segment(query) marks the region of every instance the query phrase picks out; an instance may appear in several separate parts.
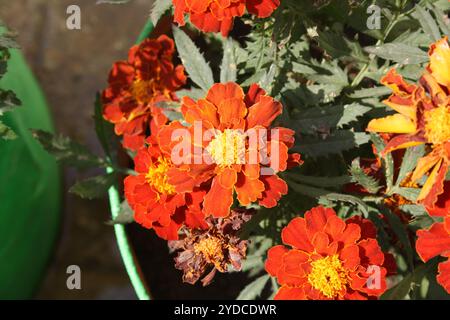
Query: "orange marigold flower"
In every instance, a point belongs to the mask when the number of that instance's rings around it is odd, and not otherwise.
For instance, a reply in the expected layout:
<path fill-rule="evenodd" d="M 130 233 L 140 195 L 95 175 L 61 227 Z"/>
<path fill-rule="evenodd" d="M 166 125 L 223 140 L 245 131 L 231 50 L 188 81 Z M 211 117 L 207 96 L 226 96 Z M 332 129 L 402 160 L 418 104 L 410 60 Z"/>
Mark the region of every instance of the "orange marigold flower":
<path fill-rule="evenodd" d="M 173 0 L 173 4 L 175 9 L 174 20 L 182 27 L 185 23 L 185 14 L 189 15 L 191 23 L 195 25 L 199 29 L 205 32 L 221 32 L 223 36 L 227 36 L 233 26 L 233 21 L 235 17 L 241 17 L 246 11 L 261 18 L 269 17 L 272 13 L 280 4 L 280 0 Z"/>
<path fill-rule="evenodd" d="M 123 141 L 124 146 L 135 151 L 143 145 L 147 131 L 153 112 L 155 121 L 165 121 L 165 117 L 156 107 L 157 102 L 177 100 L 174 92 L 187 82 L 184 72 L 184 67 L 180 65 L 174 67 L 172 60 L 175 48 L 173 40 L 162 34 L 158 39 L 147 39 L 140 44 L 132 47 L 129 52 L 127 61 L 120 61 L 115 63 L 109 75 L 109 87 L 103 91 L 102 97 L 104 118 L 115 125 L 115 134 L 124 136 Z"/>
<path fill-rule="evenodd" d="M 169 246 L 173 249 L 179 251 L 177 257 L 175 258 L 176 268 L 183 271 L 183 281 L 190 284 L 195 284 L 203 275 L 204 277 L 201 281 L 204 286 L 210 284 L 217 271 L 224 273 L 227 272 L 230 265 L 238 272 L 241 268 L 241 260 L 246 259 L 247 241 L 239 239 L 238 234 L 243 224 L 249 220 L 254 213 L 254 210 L 233 210 L 229 217 L 215 219 L 211 217 L 207 218 L 208 226 L 208 230 L 186 230 L 185 236 L 181 239 L 177 241 L 170 241 Z"/>
<path fill-rule="evenodd" d="M 147 139 L 151 146 L 141 148 L 137 153 L 134 159 L 136 175 L 131 175 L 125 178 L 124 182 L 125 192 L 125 196 L 130 206 L 134 212 L 134 217 L 136 222 L 149 229 L 154 229 L 158 236 L 167 240 L 174 240 L 178 239 L 178 231 L 183 224 L 191 228 L 206 228 L 207 225 L 204 219 L 204 215 L 201 210 L 201 202 L 206 192 L 196 187 L 190 193 L 180 193 L 175 191 L 175 187 L 167 181 L 167 171 L 173 166 L 169 156 L 163 153 L 155 142 L 153 136 Z"/>
<path fill-rule="evenodd" d="M 301 163 L 299 154 L 288 154 L 288 150 L 294 143 L 294 131 L 283 127 L 271 128 L 271 124 L 282 111 L 282 105 L 269 96 L 258 85 L 252 85 L 246 96 L 240 86 L 234 83 L 216 84 L 208 91 L 206 98 L 195 101 L 186 97 L 182 101 L 182 113 L 189 130 L 188 149 L 184 155 L 186 161 L 168 172 L 169 180 L 178 192 L 190 192 L 193 187 L 203 184 L 211 185 L 203 201 L 203 210 L 207 216 L 222 217 L 228 216 L 235 192 L 239 202 L 243 207 L 255 202 L 268 208 L 276 206 L 279 199 L 287 193 L 287 184 L 276 174 Z M 172 139 L 175 131 L 183 127 L 180 122 L 173 122 L 169 125 L 161 128 L 159 136 L 160 144 L 170 153 L 175 150 L 174 146 L 182 143 Z M 198 131 L 211 133 L 209 141 L 195 141 Z M 264 135 L 252 140 L 250 133 L 260 134 Z M 268 155 L 265 159 L 263 153 Z"/>
<path fill-rule="evenodd" d="M 449 258 L 447 261 L 439 264 L 438 269 L 439 273 L 437 277 L 437 280 L 450 295 L 450 180 L 444 183 L 446 192 L 440 196 L 435 207 L 426 209 L 431 216 L 438 217 L 443 217 L 444 221 L 441 223 L 435 223 L 427 230 L 418 230 L 417 233 L 418 239 L 416 243 L 416 249 L 421 259 L 425 262 L 439 255 L 443 257 Z"/>
<path fill-rule="evenodd" d="M 448 66 L 450 62 L 450 53 L 446 37 L 431 47 L 430 51 L 430 64 L 427 69 L 432 73 L 427 72 L 421 77 L 419 85 L 409 84 L 393 69 L 380 81 L 392 89 L 393 93 L 384 103 L 399 113 L 384 118 L 372 120 L 367 127 L 368 131 L 394 134 L 393 138 L 388 142 L 383 153 L 385 154 L 394 150 L 425 144 L 429 145 L 432 151 L 418 162 L 417 166 L 411 177 L 412 182 L 415 183 L 428 173 L 428 178 L 422 188 L 417 200 L 426 206 L 433 207 L 438 197 L 443 191 L 443 183 L 450 164 L 450 95 L 446 80 L 448 76 Z"/>
<path fill-rule="evenodd" d="M 281 286 L 274 299 L 282 300 L 336 300 L 371 299 L 379 297 L 386 289 L 386 275 L 395 273 L 395 266 L 391 255 L 383 253 L 376 239 L 376 229 L 370 220 L 354 217 L 345 221 L 339 218 L 333 209 L 326 208 L 319 206 L 305 213 L 304 218 L 299 217 L 292 220 L 282 231 L 282 237 L 283 243 L 293 248 L 289 249 L 282 245 L 272 247 L 268 252 L 268 256 L 265 266 L 267 272 L 276 278 Z"/>

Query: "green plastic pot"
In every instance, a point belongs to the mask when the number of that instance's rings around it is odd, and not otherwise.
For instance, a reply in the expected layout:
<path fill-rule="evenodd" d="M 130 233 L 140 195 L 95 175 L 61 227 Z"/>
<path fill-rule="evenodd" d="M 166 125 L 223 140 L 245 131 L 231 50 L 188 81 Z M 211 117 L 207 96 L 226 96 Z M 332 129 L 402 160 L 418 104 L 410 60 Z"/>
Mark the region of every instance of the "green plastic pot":
<path fill-rule="evenodd" d="M 33 128 L 53 132 L 53 127 L 45 99 L 33 75 L 19 50 L 11 50 L 11 58 L 8 64 L 8 72 L 0 82 L 0 87 L 13 90 L 22 102 L 22 106 L 2 116 L 2 121 L 14 130 L 18 138 L 10 141 L 0 140 L 0 299 L 27 299 L 32 298 L 42 279 L 47 265 L 53 251 L 60 224 L 60 175 L 58 167 L 52 156 L 48 155 L 32 137 L 29 129 Z"/>

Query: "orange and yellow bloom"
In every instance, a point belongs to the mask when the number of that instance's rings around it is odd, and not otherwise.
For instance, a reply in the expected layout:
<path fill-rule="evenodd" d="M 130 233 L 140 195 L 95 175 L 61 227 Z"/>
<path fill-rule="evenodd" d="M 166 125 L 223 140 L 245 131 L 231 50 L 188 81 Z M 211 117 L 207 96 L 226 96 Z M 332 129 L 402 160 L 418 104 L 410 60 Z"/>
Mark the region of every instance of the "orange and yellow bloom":
<path fill-rule="evenodd" d="M 420 159 L 411 177 L 412 182 L 416 182 L 424 176 L 428 175 L 419 195 L 417 201 L 428 207 L 433 207 L 437 200 L 439 195 L 443 193 L 443 183 L 450 164 L 450 93 L 448 84 L 450 83 L 450 50 L 447 39 L 444 38 L 431 46 L 429 53 L 430 57 L 430 62 L 418 85 L 408 83 L 393 69 L 380 81 L 393 90 L 393 93 L 384 103 L 399 113 L 380 119 L 372 120 L 368 126 L 367 131 L 395 134 L 387 144 L 383 154 L 399 149 L 423 144 L 429 146 L 431 151 L 424 157 Z"/>
<path fill-rule="evenodd" d="M 211 133 L 209 139 L 199 141 L 188 139 L 188 149 L 183 156 L 187 161 L 168 171 L 168 181 L 174 185 L 177 192 L 190 192 L 195 187 L 206 185 L 208 190 L 203 202 L 203 211 L 207 216 L 224 217 L 229 214 L 235 193 L 240 204 L 246 206 L 255 202 L 269 208 L 276 206 L 279 199 L 287 193 L 287 184 L 276 174 L 301 163 L 300 154 L 288 154 L 288 150 L 294 143 L 294 131 L 283 127 L 271 128 L 272 123 L 282 112 L 282 105 L 269 96 L 257 85 L 252 85 L 247 95 L 235 82 L 225 84 L 216 84 L 210 89 L 205 98 L 195 101 L 187 97 L 183 98 L 181 110 L 189 133 L 188 138 L 197 136 L 196 130 L 200 127 L 201 132 Z M 160 129 L 159 138 L 167 153 L 172 153 L 181 142 L 173 140 L 174 132 L 185 127 L 179 122 L 172 122 L 171 124 Z M 265 136 L 256 138 L 251 142 L 250 133 L 264 132 Z M 268 154 L 268 158 L 262 158 L 264 153 Z"/>
<path fill-rule="evenodd" d="M 178 239 L 178 231 L 183 224 L 191 228 L 207 228 L 201 208 L 201 202 L 205 194 L 203 190 L 195 187 L 190 193 L 180 193 L 176 192 L 175 187 L 167 181 L 167 172 L 173 165 L 170 159 L 170 155 L 164 154 L 153 137 L 151 137 L 146 140 L 151 145 L 142 148 L 138 151 L 134 159 L 136 175 L 131 175 L 125 178 L 124 185 L 125 189 L 124 193 L 127 200 L 134 213 L 134 217 L 136 222 L 149 229 L 154 229 L 158 236 L 167 240 L 174 240 Z"/>
<path fill-rule="evenodd" d="M 133 46 L 129 51 L 128 60 L 115 63 L 109 75 L 109 87 L 103 91 L 102 97 L 104 118 L 115 125 L 115 133 L 119 136 L 123 135 L 123 145 L 132 150 L 136 150 L 143 146 L 145 138 L 148 133 L 149 125 L 152 119 L 156 122 L 165 122 L 166 118 L 157 108 L 157 103 L 163 101 L 172 101 L 177 99 L 174 92 L 186 83 L 186 79 L 183 66 L 179 65 L 175 67 L 172 62 L 173 55 L 175 51 L 173 40 L 164 35 L 156 39 L 146 39 L 139 45 Z"/>
<path fill-rule="evenodd" d="M 447 261 L 439 264 L 437 280 L 448 293 L 450 293 L 450 182 L 446 182 L 444 187 L 446 191 L 443 195 L 440 196 L 434 208 L 426 208 L 431 217 L 442 217 L 443 221 L 435 223 L 427 230 L 418 230 L 417 233 L 418 239 L 416 243 L 416 249 L 421 259 L 425 262 L 439 255 L 448 259 Z"/>
<path fill-rule="evenodd" d="M 185 25 L 185 14 L 188 14 L 191 22 L 199 29 L 205 32 L 221 32 L 223 36 L 227 36 L 233 26 L 234 17 L 240 17 L 244 14 L 246 10 L 251 14 L 261 18 L 269 17 L 273 11 L 277 9 L 280 4 L 280 0 L 173 0 L 173 4 L 175 9 L 174 20 L 181 26 Z"/>
<path fill-rule="evenodd" d="M 305 213 L 304 218 L 299 217 L 292 220 L 282 231 L 282 242 L 292 248 L 290 250 L 282 244 L 271 248 L 268 252 L 268 256 L 265 266 L 267 272 L 276 278 L 281 287 L 274 298 L 281 300 L 340 300 L 371 299 L 379 297 L 386 289 L 386 275 L 395 272 L 392 256 L 383 253 L 376 239 L 376 230 L 371 221 L 356 216 L 345 221 L 338 217 L 332 208 L 316 207 Z"/>

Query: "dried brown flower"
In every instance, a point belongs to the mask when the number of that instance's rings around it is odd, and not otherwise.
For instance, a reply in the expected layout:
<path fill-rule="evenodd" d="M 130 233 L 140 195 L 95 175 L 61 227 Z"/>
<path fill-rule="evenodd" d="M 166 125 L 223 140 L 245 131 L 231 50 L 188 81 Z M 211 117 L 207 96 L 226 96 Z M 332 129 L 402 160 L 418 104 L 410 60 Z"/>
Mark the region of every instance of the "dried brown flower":
<path fill-rule="evenodd" d="M 206 220 L 209 226 L 208 230 L 193 230 L 185 229 L 185 235 L 181 237 L 181 240 L 173 241 L 169 241 L 169 246 L 178 253 L 175 259 L 175 267 L 183 272 L 183 281 L 193 285 L 202 277 L 201 281 L 204 287 L 210 284 L 217 271 L 224 273 L 228 272 L 230 264 L 236 270 L 241 270 L 241 261 L 246 258 L 247 240 L 241 240 L 237 235 L 243 224 L 249 220 L 254 212 L 253 210 L 232 210 L 230 216 L 223 218 L 214 218 L 210 217 Z"/>

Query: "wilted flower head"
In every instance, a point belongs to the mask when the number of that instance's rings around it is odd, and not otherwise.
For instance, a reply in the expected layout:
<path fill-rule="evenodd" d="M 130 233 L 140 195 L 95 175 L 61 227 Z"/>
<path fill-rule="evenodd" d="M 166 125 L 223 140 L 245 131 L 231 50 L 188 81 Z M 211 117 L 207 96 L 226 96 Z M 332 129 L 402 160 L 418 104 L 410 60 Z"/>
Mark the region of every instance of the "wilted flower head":
<path fill-rule="evenodd" d="M 238 236 L 238 232 L 241 228 L 243 223 L 249 220 L 254 212 L 251 210 L 233 210 L 228 217 L 215 219 L 211 217 L 207 219 L 209 228 L 205 230 L 187 230 L 184 239 L 169 242 L 169 246 L 175 250 L 179 251 L 175 261 L 176 268 L 183 271 L 183 281 L 194 285 L 201 277 L 203 286 L 210 284 L 217 271 L 224 273 L 229 270 L 230 265 L 236 270 L 241 270 L 241 261 L 246 258 L 247 241 L 241 240 Z"/>

